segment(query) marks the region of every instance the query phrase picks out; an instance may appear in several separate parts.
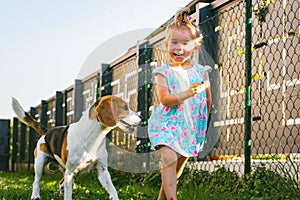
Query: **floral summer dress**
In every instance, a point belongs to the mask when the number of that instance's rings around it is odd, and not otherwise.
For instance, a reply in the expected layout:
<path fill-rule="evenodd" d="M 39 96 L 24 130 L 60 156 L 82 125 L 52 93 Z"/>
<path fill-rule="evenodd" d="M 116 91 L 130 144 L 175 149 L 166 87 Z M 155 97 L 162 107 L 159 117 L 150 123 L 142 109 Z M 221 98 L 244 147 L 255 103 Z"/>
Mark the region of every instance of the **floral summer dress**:
<path fill-rule="evenodd" d="M 148 129 L 148 133 L 153 150 L 157 145 L 164 145 L 168 146 L 178 153 L 184 156 L 189 157 L 197 156 L 200 151 L 202 150 L 207 129 L 207 124 L 208 120 L 206 92 L 205 89 L 192 97 L 187 99 L 176 107 L 166 107 L 161 104 L 156 107 L 149 120 Z M 189 88 L 189 85 L 194 82 L 200 82 L 204 81 L 204 72 L 212 69 L 208 66 L 195 65 L 191 68 L 187 70 L 179 69 L 166 64 L 152 71 L 155 76 L 158 73 L 166 77 L 170 93 L 175 94 L 183 91 Z"/>

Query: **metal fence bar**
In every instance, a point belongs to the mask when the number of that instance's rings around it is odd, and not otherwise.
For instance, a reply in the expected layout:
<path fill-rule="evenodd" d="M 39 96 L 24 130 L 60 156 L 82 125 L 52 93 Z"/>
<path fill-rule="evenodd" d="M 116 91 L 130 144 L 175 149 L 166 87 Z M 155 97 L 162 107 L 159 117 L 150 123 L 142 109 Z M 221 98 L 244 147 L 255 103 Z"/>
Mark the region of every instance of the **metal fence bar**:
<path fill-rule="evenodd" d="M 74 116 L 74 122 L 77 122 L 80 118 L 82 116 L 83 108 L 84 107 L 83 104 L 83 85 L 82 80 L 80 80 L 76 79 L 75 82 L 75 98 L 74 96 L 75 100 L 74 105 L 75 105 Z"/>
<path fill-rule="evenodd" d="M 47 101 L 43 100 L 41 102 L 41 106 L 40 119 L 40 123 L 46 128 L 48 128 L 48 119 L 47 115 L 48 105 Z"/>
<path fill-rule="evenodd" d="M 12 145 L 12 150 L 11 155 L 12 153 L 11 164 L 11 171 L 14 172 L 15 170 L 15 166 L 17 159 L 18 149 L 17 149 L 18 133 L 18 126 L 19 122 L 17 118 L 15 116 L 13 119 L 13 128 L 12 132 L 13 136 Z"/>
<path fill-rule="evenodd" d="M 55 106 L 56 104 L 55 117 L 55 126 L 59 126 L 63 125 L 63 107 L 62 109 L 63 101 L 63 96 L 62 92 L 58 91 L 56 91 L 56 102 Z"/>
<path fill-rule="evenodd" d="M 103 90 L 101 90 L 100 95 L 101 96 L 111 95 L 112 93 L 112 88 L 111 84 L 112 80 L 112 71 L 109 65 L 107 64 L 101 64 L 101 77 L 102 75 L 101 80 L 102 80 L 101 85 L 103 88 Z"/>
<path fill-rule="evenodd" d="M 246 76 L 245 83 L 246 92 L 245 93 L 246 97 L 245 106 L 245 148 L 244 146 L 245 152 L 245 163 L 244 168 L 245 174 L 249 174 L 251 170 L 251 145 L 252 147 L 251 133 L 252 129 L 251 122 L 252 115 L 251 114 L 251 105 L 252 107 L 251 98 L 251 88 L 252 66 L 252 62 L 251 64 L 252 56 L 251 50 L 252 42 L 252 38 L 251 40 L 252 32 L 252 0 L 246 0 L 246 25 L 245 52 L 245 78 Z"/>
<path fill-rule="evenodd" d="M 20 134 L 20 149 L 19 147 L 20 155 L 20 161 L 25 162 L 26 162 L 25 157 L 26 159 L 26 153 L 27 147 L 26 149 L 27 145 L 26 147 L 27 139 L 26 141 L 27 130 L 27 126 L 25 124 L 21 123 Z"/>
<path fill-rule="evenodd" d="M 101 81 L 100 83 L 101 79 L 100 74 L 98 71 L 96 78 L 97 80 L 96 95 L 96 100 L 99 100 L 101 96 Z"/>
<path fill-rule="evenodd" d="M 8 171 L 9 169 L 9 151 L 10 147 L 9 143 L 10 139 L 10 120 L 6 119 L 0 119 L 0 171 Z"/>
<path fill-rule="evenodd" d="M 61 124 L 66 125 L 68 124 L 68 117 L 67 115 L 68 111 L 67 107 L 68 109 L 68 104 L 67 100 L 68 96 L 68 92 L 67 90 L 63 92 L 63 123 Z"/>
<path fill-rule="evenodd" d="M 29 148 L 28 153 L 28 170 L 29 170 L 31 165 L 34 161 L 34 150 L 36 143 L 38 135 L 34 129 L 33 128 L 29 128 L 29 142 L 28 146 L 29 144 L 28 150 Z M 31 107 L 30 112 L 31 117 L 35 118 L 36 111 L 35 108 Z"/>

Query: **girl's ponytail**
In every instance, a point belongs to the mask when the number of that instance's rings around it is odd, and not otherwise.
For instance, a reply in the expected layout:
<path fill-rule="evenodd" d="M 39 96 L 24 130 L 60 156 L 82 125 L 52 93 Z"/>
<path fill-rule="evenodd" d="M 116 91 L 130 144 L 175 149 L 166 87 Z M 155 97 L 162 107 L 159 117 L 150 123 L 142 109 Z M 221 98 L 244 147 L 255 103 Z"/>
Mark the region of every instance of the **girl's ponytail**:
<path fill-rule="evenodd" d="M 175 24 L 180 27 L 181 26 L 190 26 L 192 25 L 190 21 L 189 12 L 189 8 L 185 8 L 180 10 L 176 13 L 176 14 L 174 18 L 174 24 Z"/>
<path fill-rule="evenodd" d="M 176 29 L 177 28 L 188 27 L 190 30 L 193 36 L 193 38 L 198 47 L 199 45 L 200 47 L 202 40 L 202 36 L 199 29 L 197 25 L 196 25 L 191 21 L 191 17 L 189 15 L 190 10 L 186 7 L 178 11 L 174 17 L 174 21 L 168 26 L 168 33 L 170 33 Z"/>

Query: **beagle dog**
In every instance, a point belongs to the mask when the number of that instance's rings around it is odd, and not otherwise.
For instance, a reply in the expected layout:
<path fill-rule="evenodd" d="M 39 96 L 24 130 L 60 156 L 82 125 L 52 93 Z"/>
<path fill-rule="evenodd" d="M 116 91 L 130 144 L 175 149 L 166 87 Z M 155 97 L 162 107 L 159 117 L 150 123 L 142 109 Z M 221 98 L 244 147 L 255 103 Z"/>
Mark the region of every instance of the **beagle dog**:
<path fill-rule="evenodd" d="M 59 126 L 48 130 L 26 112 L 24 110 L 16 99 L 12 97 L 12 105 L 13 109 L 16 114 L 18 119 L 22 122 L 36 130 L 41 136 L 34 151 L 34 167 L 35 175 L 31 199 L 40 199 L 40 181 L 45 165 L 51 160 L 56 160 L 64 173 L 64 177 L 60 183 L 60 192 L 66 200 L 72 199 L 72 194 L 74 179 L 79 172 L 88 172 L 95 167 L 98 172 L 98 179 L 109 194 L 109 198 L 113 200 L 117 200 L 118 196 L 117 192 L 111 180 L 107 167 L 108 154 L 106 148 L 106 134 L 110 132 L 113 128 L 117 127 L 127 133 L 132 133 L 142 120 L 137 114 L 130 110 L 127 103 L 119 97 L 113 96 L 104 96 L 87 110 L 83 114 L 79 121 L 68 126 Z"/>

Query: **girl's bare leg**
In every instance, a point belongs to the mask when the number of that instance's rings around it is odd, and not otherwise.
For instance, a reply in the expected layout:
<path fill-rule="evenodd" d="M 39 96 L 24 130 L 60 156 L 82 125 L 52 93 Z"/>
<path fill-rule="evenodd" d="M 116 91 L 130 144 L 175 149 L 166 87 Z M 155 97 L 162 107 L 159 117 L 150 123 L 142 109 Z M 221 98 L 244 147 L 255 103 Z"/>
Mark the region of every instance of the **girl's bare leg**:
<path fill-rule="evenodd" d="M 167 199 L 164 192 L 163 185 L 162 183 L 161 185 L 159 195 L 157 200 L 167 200 Z"/>
<path fill-rule="evenodd" d="M 178 159 L 177 164 L 177 168 L 176 172 L 177 180 L 179 179 L 187 162 L 188 161 L 188 157 L 180 156 Z"/>
<path fill-rule="evenodd" d="M 176 195 L 177 177 L 176 179 L 177 159 L 177 153 L 173 151 L 173 150 L 166 146 L 163 146 L 160 148 L 162 169 L 161 170 L 162 184 L 158 199 L 159 200 L 171 200 L 169 199 L 175 200 L 177 199 Z"/>
<path fill-rule="evenodd" d="M 178 181 L 188 160 L 188 158 L 180 155 L 179 156 L 177 160 L 177 166 L 176 173 L 177 181 Z M 164 187 L 162 183 L 160 190 L 158 200 L 167 200 L 167 198 L 164 192 Z"/>

